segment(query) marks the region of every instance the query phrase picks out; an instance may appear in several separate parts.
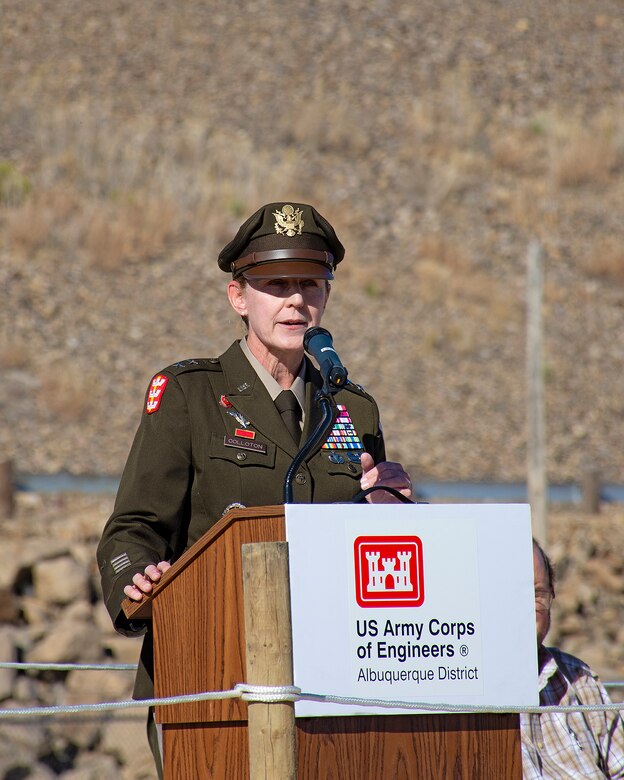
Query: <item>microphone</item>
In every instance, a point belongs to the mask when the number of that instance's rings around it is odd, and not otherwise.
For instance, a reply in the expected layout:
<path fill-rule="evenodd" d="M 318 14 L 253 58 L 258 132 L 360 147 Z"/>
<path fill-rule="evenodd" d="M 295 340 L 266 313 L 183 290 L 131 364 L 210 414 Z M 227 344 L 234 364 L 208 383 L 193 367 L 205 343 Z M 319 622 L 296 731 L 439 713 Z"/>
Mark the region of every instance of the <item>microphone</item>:
<path fill-rule="evenodd" d="M 304 350 L 318 363 L 325 387 L 335 391 L 346 385 L 348 373 L 339 358 L 334 348 L 331 333 L 322 327 L 313 327 L 306 330 L 303 340 Z"/>

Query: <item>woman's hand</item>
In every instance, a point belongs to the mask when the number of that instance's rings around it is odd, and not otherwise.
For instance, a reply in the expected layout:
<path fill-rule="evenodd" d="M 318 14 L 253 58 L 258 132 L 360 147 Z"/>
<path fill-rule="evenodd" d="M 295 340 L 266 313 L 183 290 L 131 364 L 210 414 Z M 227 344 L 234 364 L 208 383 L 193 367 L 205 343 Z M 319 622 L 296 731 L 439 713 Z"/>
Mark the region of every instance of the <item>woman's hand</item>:
<path fill-rule="evenodd" d="M 153 584 L 158 582 L 165 571 L 170 568 L 171 564 L 166 561 L 162 561 L 157 564 L 149 564 L 145 569 L 143 574 L 139 573 L 135 574 L 132 579 L 133 584 L 124 587 L 124 592 L 127 597 L 135 601 L 141 601 L 145 594 L 149 594 L 153 589 Z"/>
<path fill-rule="evenodd" d="M 392 462 L 382 462 L 375 465 L 371 454 L 364 452 L 360 460 L 363 472 L 360 484 L 363 490 L 378 485 L 382 485 L 396 489 L 403 495 L 409 498 L 412 494 L 412 483 L 409 475 L 400 464 Z M 377 490 L 365 496 L 368 503 L 400 503 L 400 499 L 383 490 Z"/>

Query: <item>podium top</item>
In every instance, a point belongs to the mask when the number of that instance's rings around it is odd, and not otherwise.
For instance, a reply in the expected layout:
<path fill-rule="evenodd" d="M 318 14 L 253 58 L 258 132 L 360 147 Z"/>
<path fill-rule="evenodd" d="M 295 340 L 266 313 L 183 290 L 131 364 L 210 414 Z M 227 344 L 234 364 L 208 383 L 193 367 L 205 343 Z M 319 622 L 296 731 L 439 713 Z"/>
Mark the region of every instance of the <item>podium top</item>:
<path fill-rule="evenodd" d="M 162 576 L 159 582 L 154 585 L 152 593 L 146 596 L 139 602 L 127 598 L 122 602 L 121 606 L 125 615 L 129 620 L 148 619 L 152 617 L 152 603 L 154 598 L 186 569 L 201 553 L 231 526 L 238 521 L 253 518 L 272 518 L 284 516 L 284 505 L 242 508 L 231 509 L 179 558 Z"/>

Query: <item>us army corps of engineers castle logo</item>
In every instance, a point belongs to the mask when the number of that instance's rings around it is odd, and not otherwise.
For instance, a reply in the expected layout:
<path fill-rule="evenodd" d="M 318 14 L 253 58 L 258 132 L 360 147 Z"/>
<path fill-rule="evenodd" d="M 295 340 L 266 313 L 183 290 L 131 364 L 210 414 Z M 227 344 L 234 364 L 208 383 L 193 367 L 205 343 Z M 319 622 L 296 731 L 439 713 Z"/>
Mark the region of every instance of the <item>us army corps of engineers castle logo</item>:
<path fill-rule="evenodd" d="M 360 607 L 420 607 L 424 601 L 424 577 L 422 543 L 418 536 L 359 536 L 354 543 L 355 583 L 356 600 Z"/>

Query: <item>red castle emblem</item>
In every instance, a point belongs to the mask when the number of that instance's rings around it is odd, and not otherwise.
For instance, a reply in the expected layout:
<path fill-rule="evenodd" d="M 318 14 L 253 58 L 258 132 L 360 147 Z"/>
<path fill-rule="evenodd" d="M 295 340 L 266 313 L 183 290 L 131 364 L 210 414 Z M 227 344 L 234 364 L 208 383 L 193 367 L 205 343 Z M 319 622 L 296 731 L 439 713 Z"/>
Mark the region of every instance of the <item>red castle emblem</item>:
<path fill-rule="evenodd" d="M 359 536 L 354 543 L 355 581 L 356 599 L 359 607 L 420 607 L 424 601 L 424 575 L 422 542 L 418 536 Z"/>
<path fill-rule="evenodd" d="M 164 391 L 168 382 L 168 377 L 160 374 L 153 378 L 148 392 L 146 404 L 146 414 L 154 414 L 159 409 Z"/>

